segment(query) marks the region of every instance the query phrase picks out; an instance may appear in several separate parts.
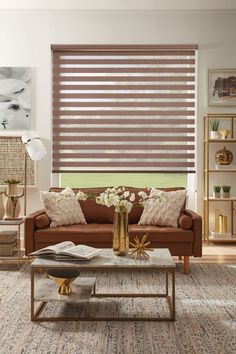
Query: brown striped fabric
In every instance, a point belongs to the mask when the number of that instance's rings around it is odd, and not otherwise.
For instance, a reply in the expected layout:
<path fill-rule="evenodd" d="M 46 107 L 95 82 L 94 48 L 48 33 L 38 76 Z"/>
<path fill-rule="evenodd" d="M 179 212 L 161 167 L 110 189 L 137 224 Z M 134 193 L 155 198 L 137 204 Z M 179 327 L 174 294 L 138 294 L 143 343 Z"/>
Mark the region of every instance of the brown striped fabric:
<path fill-rule="evenodd" d="M 62 172 L 97 171 L 104 172 L 108 171 L 131 172 L 195 172 L 195 60 L 196 45 L 56 45 L 52 45 L 53 57 L 53 172 L 58 173 Z"/>

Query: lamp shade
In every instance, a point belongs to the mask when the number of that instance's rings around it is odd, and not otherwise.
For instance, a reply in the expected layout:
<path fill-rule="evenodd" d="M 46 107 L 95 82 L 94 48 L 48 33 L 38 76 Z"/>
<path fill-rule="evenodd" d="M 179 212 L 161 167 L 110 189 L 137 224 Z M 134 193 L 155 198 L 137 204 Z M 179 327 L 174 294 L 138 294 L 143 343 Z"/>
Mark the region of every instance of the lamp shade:
<path fill-rule="evenodd" d="M 24 144 L 29 155 L 32 160 L 35 161 L 41 160 L 46 154 L 46 150 L 40 138 L 36 135 L 34 135 L 30 133 L 24 133 L 21 138 L 23 143 Z"/>

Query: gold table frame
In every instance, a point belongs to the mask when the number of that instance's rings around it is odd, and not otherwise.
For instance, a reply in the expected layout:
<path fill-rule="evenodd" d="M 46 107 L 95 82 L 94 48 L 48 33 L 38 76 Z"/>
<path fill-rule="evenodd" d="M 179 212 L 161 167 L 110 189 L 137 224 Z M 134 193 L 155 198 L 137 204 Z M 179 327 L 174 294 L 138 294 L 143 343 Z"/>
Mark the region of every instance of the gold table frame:
<path fill-rule="evenodd" d="M 154 317 L 156 316 L 148 317 L 131 317 L 103 316 L 96 317 L 90 316 L 89 303 L 87 304 L 84 316 L 49 317 L 41 316 L 40 315 L 48 301 L 42 301 L 35 310 L 35 273 L 39 271 L 55 268 L 56 267 L 52 265 L 37 266 L 31 267 L 31 321 L 142 321 L 165 322 L 172 322 L 176 320 L 175 314 L 176 310 L 175 305 L 175 266 L 163 266 L 159 267 L 157 266 L 149 267 L 148 270 L 151 271 L 161 270 L 165 271 L 165 293 L 116 293 L 96 293 L 96 283 L 93 289 L 91 296 L 93 298 L 135 298 L 139 297 L 144 298 L 166 298 L 169 309 L 170 315 L 169 317 Z M 67 268 L 75 267 L 84 270 L 95 270 L 99 271 L 105 268 L 99 268 L 101 267 L 94 268 L 84 265 L 81 267 L 79 263 L 76 264 L 67 262 L 67 264 L 63 263 L 63 267 L 69 267 Z M 132 268 L 123 266 L 120 268 L 116 268 L 112 267 L 106 267 L 106 269 L 122 271 L 124 270 L 128 271 L 147 270 L 147 268 L 141 266 Z M 169 273 L 171 276 L 171 295 L 169 292 Z"/>

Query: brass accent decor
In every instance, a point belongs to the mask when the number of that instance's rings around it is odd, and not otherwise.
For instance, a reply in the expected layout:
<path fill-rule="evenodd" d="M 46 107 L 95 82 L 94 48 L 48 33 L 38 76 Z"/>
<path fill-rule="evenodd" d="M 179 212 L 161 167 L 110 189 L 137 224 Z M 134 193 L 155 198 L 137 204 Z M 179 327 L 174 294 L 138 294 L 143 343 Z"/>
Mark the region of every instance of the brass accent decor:
<path fill-rule="evenodd" d="M 219 233 L 227 233 L 227 216 L 223 215 L 219 215 L 219 222 L 218 220 L 219 228 Z"/>
<path fill-rule="evenodd" d="M 61 295 L 68 295 L 72 293 L 72 288 L 71 290 L 70 284 L 78 277 L 79 273 L 80 272 L 76 269 L 51 269 L 47 271 L 47 273 L 48 277 L 54 281 L 59 285 L 58 292 Z"/>
<path fill-rule="evenodd" d="M 8 218 L 12 218 L 14 219 L 18 217 L 20 213 L 20 204 L 19 200 L 24 194 L 24 189 L 21 194 L 18 195 L 17 192 L 17 184 L 20 182 L 18 181 L 11 180 L 14 182 L 9 181 L 8 184 L 8 191 L 6 190 L 5 189 L 4 193 L 7 198 L 6 209 L 6 217 Z"/>
<path fill-rule="evenodd" d="M 128 213 L 126 212 L 115 212 L 114 214 L 113 229 L 113 251 L 115 255 L 119 256 L 123 256 L 127 254 L 129 250 L 129 245 L 128 224 Z"/>
<path fill-rule="evenodd" d="M 233 159 L 233 155 L 231 151 L 226 149 L 225 145 L 224 147 L 223 145 L 222 149 L 221 149 L 217 152 L 215 156 L 215 160 L 218 165 L 228 165 L 232 163 Z"/>
<path fill-rule="evenodd" d="M 230 135 L 231 131 L 230 129 L 226 129 L 226 130 L 219 131 L 219 132 L 221 139 L 228 139 L 226 138 Z"/>
<path fill-rule="evenodd" d="M 134 238 L 132 243 L 130 240 L 130 245 L 134 247 L 130 252 L 131 255 L 135 254 L 135 259 L 141 259 L 142 257 L 147 259 L 149 256 L 146 251 L 152 251 L 154 250 L 148 247 L 148 246 L 150 243 L 150 241 L 146 241 L 148 234 L 146 234 L 142 237 L 141 241 L 137 236 L 135 237 Z"/>

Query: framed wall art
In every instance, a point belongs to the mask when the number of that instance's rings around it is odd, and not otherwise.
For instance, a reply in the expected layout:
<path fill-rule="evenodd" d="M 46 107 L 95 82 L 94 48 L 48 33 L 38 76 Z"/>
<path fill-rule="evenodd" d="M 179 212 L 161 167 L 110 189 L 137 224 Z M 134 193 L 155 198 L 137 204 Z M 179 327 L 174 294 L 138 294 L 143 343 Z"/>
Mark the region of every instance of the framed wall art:
<path fill-rule="evenodd" d="M 19 185 L 23 185 L 24 181 L 24 158 L 25 148 L 22 142 L 21 137 L 14 136 L 0 136 L 0 186 L 6 185 L 4 184 L 4 180 L 11 179 L 15 179 L 20 180 Z M 36 186 L 36 165 L 34 161 L 32 161 L 27 152 L 27 184 L 31 186 Z"/>
<path fill-rule="evenodd" d="M 26 130 L 30 128 L 31 101 L 30 97 L 31 85 L 31 72 L 30 68 L 26 67 L 0 67 L 0 131 Z"/>
<path fill-rule="evenodd" d="M 208 73 L 208 102 L 209 106 L 236 106 L 236 69 L 210 69 Z"/>

